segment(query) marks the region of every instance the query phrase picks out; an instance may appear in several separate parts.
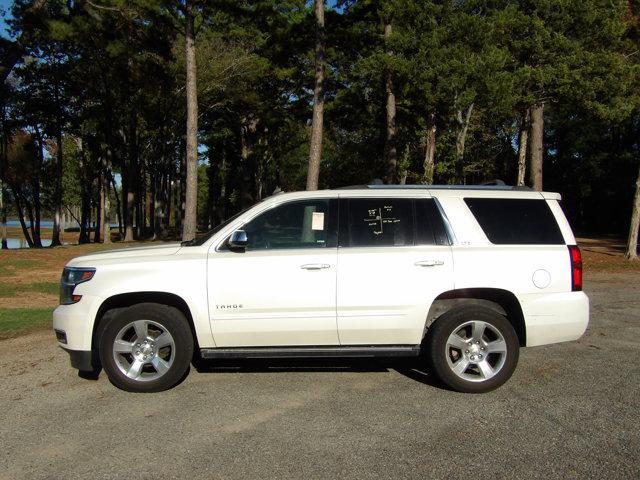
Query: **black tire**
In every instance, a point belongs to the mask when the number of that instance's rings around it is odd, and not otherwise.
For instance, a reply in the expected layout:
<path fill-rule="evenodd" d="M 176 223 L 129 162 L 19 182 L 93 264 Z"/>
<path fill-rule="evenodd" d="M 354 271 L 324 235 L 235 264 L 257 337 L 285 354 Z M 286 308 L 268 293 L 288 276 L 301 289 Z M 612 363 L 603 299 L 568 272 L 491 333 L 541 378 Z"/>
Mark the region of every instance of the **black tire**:
<path fill-rule="evenodd" d="M 120 389 L 131 392 L 159 392 L 173 387 L 187 375 L 194 350 L 194 340 L 187 319 L 177 308 L 154 303 L 140 303 L 121 310 L 102 326 L 98 336 L 99 340 L 99 355 L 102 366 L 112 384 Z M 138 371 L 137 378 L 129 378 L 123 370 L 132 366 L 136 360 L 135 355 L 147 354 L 136 349 L 140 342 L 134 325 L 140 325 L 140 320 L 145 320 L 146 330 L 150 344 L 143 347 L 149 350 L 149 358 L 157 362 L 163 360 L 163 369 L 156 368 L 150 361 L 139 359 L 137 364 L 144 364 Z M 130 343 L 134 346 L 131 352 L 119 353 L 114 352 L 115 341 L 120 335 L 119 341 Z M 160 344 L 160 336 L 166 332 L 170 335 L 162 339 L 170 338 L 171 343 L 161 348 L 153 348 L 155 339 Z"/>
<path fill-rule="evenodd" d="M 493 390 L 505 383 L 511 376 L 517 365 L 519 353 L 519 340 L 511 323 L 502 315 L 486 307 L 473 305 L 457 307 L 447 312 L 437 319 L 428 330 L 424 343 L 425 353 L 429 368 L 442 382 L 454 390 L 466 393 L 483 393 Z M 483 321 L 485 327 L 483 339 L 476 343 L 472 335 L 474 325 L 478 326 L 478 333 L 483 325 Z M 462 340 L 463 350 L 452 345 L 459 344 L 458 340 Z M 496 352 L 489 352 L 489 350 L 505 348 Z M 464 370 L 459 373 L 454 372 L 455 368 Z M 468 362 L 468 368 L 463 362 Z M 480 362 L 485 369 L 480 368 Z"/>

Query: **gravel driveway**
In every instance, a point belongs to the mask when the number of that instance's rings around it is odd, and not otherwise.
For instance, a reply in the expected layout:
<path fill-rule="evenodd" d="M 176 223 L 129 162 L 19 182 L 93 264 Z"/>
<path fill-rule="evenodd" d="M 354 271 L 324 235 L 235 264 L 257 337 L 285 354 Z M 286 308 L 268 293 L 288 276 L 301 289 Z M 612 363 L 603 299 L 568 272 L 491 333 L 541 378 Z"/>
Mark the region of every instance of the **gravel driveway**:
<path fill-rule="evenodd" d="M 592 300 L 592 322 L 586 335 L 578 342 L 522 350 L 517 371 L 507 384 L 493 393 L 473 396 L 446 391 L 412 363 L 368 361 L 297 361 L 230 364 L 213 367 L 207 372 L 192 371 L 188 378 L 173 390 L 157 394 L 127 394 L 112 387 L 103 373 L 97 381 L 83 380 L 69 366 L 67 354 L 55 346 L 53 334 L 47 331 L 0 342 L 0 479 L 39 478 L 386 478 L 459 478 L 463 476 L 505 478 L 640 478 L 640 279 L 638 274 L 596 274 L 587 276 L 586 289 Z"/>

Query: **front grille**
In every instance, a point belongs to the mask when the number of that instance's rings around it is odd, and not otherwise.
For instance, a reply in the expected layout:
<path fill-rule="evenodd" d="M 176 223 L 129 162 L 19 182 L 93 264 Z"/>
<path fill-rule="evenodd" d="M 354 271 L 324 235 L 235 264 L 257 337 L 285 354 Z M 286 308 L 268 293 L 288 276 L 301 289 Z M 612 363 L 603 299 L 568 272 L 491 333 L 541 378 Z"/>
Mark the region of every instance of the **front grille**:
<path fill-rule="evenodd" d="M 65 332 L 61 330 L 55 329 L 55 333 L 57 341 L 64 344 L 67 344 L 67 339 L 66 332 Z"/>

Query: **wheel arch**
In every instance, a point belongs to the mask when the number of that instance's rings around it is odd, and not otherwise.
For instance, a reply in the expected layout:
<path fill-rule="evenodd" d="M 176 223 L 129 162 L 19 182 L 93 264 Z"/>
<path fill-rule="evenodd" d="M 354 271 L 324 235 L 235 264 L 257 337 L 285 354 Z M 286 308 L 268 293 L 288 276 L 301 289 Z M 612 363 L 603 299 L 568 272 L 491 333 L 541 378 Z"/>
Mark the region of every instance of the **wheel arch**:
<path fill-rule="evenodd" d="M 92 351 L 96 353 L 98 340 L 97 335 L 103 322 L 107 320 L 110 313 L 114 313 L 121 309 L 142 303 L 156 303 L 173 307 L 180 311 L 186 318 L 194 341 L 194 348 L 199 351 L 198 341 L 195 329 L 192 313 L 186 301 L 181 297 L 173 293 L 157 291 L 144 291 L 140 292 L 133 292 L 113 295 L 104 300 L 100 306 L 96 315 L 93 327 L 92 338 Z"/>
<path fill-rule="evenodd" d="M 466 288 L 446 291 L 436 297 L 429 310 L 425 327 L 425 332 L 440 316 L 453 308 L 464 305 L 475 304 L 484 306 L 492 309 L 505 316 L 513 326 L 517 334 L 520 346 L 526 346 L 526 326 L 523 311 L 519 301 L 513 293 L 505 289 L 491 288 Z"/>

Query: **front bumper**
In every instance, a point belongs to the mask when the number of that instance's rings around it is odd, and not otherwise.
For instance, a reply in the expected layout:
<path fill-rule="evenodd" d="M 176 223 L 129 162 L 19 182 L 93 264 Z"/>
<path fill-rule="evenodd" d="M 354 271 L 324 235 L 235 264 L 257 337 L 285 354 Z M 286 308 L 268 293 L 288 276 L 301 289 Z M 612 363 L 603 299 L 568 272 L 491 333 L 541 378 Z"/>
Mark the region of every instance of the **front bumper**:
<path fill-rule="evenodd" d="M 68 305 L 60 305 L 53 311 L 53 327 L 59 346 L 69 353 L 72 367 L 82 371 L 94 371 L 98 366 L 97 358 L 92 349 L 93 326 L 99 306 L 102 302 L 101 298 L 84 294 L 79 303 Z"/>
<path fill-rule="evenodd" d="M 101 298 L 84 294 L 79 303 L 68 305 L 60 305 L 53 311 L 53 329 L 58 332 L 63 332 L 64 336 L 57 333 L 58 345 L 68 350 L 90 351 L 92 348 L 92 342 L 93 326 L 99 306 L 102 302 Z"/>
<path fill-rule="evenodd" d="M 70 356 L 70 362 L 72 367 L 78 370 L 83 371 L 95 371 L 98 367 L 97 363 L 93 357 L 93 351 L 83 351 L 71 350 L 63 348 Z"/>

